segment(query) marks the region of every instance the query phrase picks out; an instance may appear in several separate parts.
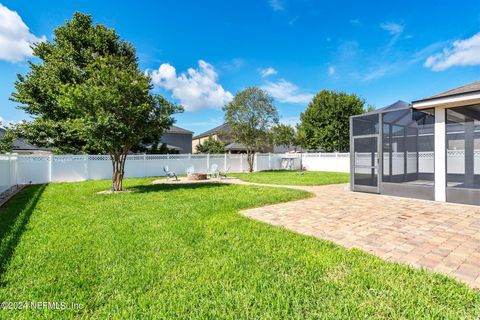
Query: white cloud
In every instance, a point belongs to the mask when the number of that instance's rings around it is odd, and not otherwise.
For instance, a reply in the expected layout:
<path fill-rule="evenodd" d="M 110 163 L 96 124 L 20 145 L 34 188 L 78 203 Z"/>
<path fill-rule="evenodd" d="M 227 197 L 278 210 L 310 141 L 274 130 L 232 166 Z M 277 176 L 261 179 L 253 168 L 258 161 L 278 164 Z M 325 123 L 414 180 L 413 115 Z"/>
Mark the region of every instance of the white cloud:
<path fill-rule="evenodd" d="M 404 30 L 404 25 L 398 23 L 390 22 L 385 22 L 380 25 L 380 26 L 383 30 L 387 31 L 392 35 L 400 35 Z"/>
<path fill-rule="evenodd" d="M 362 77 L 361 81 L 368 81 L 375 80 L 381 78 L 394 71 L 401 64 L 392 64 L 388 65 L 382 65 L 370 71 Z"/>
<path fill-rule="evenodd" d="M 293 116 L 289 117 L 284 117 L 280 119 L 280 123 L 287 125 L 291 125 L 294 129 L 296 126 L 296 125 L 300 123 L 300 117 L 298 116 Z"/>
<path fill-rule="evenodd" d="M 198 60 L 198 69 L 189 68 L 186 73 L 182 73 L 177 75 L 175 67 L 167 63 L 162 64 L 159 69 L 151 72 L 152 82 L 159 87 L 171 91 L 173 97 L 179 100 L 181 104 L 185 107 L 186 111 L 195 111 L 210 108 L 220 108 L 233 99 L 233 95 L 222 87 L 218 82 L 218 75 L 212 65 L 202 60 Z"/>
<path fill-rule="evenodd" d="M 333 66 L 329 66 L 328 69 L 328 74 L 330 77 L 334 77 L 332 76 L 336 75 L 336 68 Z"/>
<path fill-rule="evenodd" d="M 271 67 L 266 67 L 268 68 L 260 69 L 259 71 L 262 77 L 266 77 L 277 74 L 278 72 L 277 70 Z"/>
<path fill-rule="evenodd" d="M 291 26 L 293 26 L 299 18 L 298 14 L 297 16 L 296 16 L 288 21 L 288 24 Z"/>
<path fill-rule="evenodd" d="M 227 62 L 224 62 L 221 67 L 225 70 L 230 71 L 235 71 L 240 69 L 244 67 L 246 64 L 247 63 L 245 59 L 239 58 L 235 58 Z"/>
<path fill-rule="evenodd" d="M 441 71 L 454 66 L 469 66 L 480 65 L 480 32 L 471 37 L 463 40 L 454 41 L 452 45 L 443 49 L 442 52 L 429 56 L 426 60 L 424 65 L 434 71 Z"/>
<path fill-rule="evenodd" d="M 15 124 L 19 123 L 19 121 L 7 120 L 4 118 L 0 116 L 0 127 L 1 127 L 5 128 Z"/>
<path fill-rule="evenodd" d="M 355 19 L 351 19 L 349 20 L 350 24 L 355 25 L 357 26 L 361 24 L 360 20 L 357 18 Z"/>
<path fill-rule="evenodd" d="M 269 0 L 269 4 L 275 12 L 276 11 L 283 11 L 284 9 L 284 5 L 282 1 L 280 0 Z"/>
<path fill-rule="evenodd" d="M 299 87 L 283 79 L 282 79 L 277 82 L 268 82 L 260 88 L 266 91 L 270 94 L 276 99 L 281 102 L 288 103 L 308 103 L 313 98 L 313 94 L 307 93 L 303 93 L 299 92 Z"/>
<path fill-rule="evenodd" d="M 47 40 L 44 35 L 39 38 L 32 34 L 27 26 L 17 12 L 11 10 L 1 4 L 0 5 L 0 60 L 5 60 L 11 62 L 19 62 L 32 55 L 32 50 L 30 47 L 33 43 Z"/>

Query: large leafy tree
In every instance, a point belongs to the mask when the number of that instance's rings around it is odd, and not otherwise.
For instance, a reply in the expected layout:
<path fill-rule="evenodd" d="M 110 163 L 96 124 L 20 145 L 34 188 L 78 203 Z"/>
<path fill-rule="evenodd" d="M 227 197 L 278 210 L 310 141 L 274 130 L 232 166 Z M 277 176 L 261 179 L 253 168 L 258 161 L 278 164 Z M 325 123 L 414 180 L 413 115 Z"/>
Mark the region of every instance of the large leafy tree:
<path fill-rule="evenodd" d="M 365 112 L 365 101 L 354 94 L 348 94 L 341 92 L 322 90 L 315 95 L 305 111 L 301 115 L 301 122 L 298 127 L 299 133 L 303 138 L 304 146 L 308 149 L 313 150 L 321 148 L 327 152 L 347 152 L 349 149 L 349 116 L 360 114 Z"/>
<path fill-rule="evenodd" d="M 201 144 L 196 145 L 196 151 L 200 153 L 216 154 L 223 153 L 224 153 L 224 144 L 220 141 L 210 136 L 210 137 Z"/>
<path fill-rule="evenodd" d="M 272 127 L 278 124 L 279 117 L 277 109 L 273 103 L 273 99 L 268 93 L 261 89 L 254 87 L 249 87 L 237 93 L 233 100 L 223 108 L 225 120 L 229 126 L 233 139 L 237 142 L 241 143 L 245 146 L 247 153 L 247 161 L 249 165 L 249 171 L 252 172 L 254 164 L 254 153 L 269 144 L 270 140 L 269 133 Z"/>
<path fill-rule="evenodd" d="M 75 13 L 72 20 L 54 30 L 54 39 L 50 42 L 37 43 L 33 47 L 33 55 L 39 59 L 38 63 L 30 63 L 30 70 L 25 76 L 19 75 L 15 84 L 16 90 L 12 95 L 12 100 L 20 103 L 19 108 L 33 116 L 33 121 L 21 123 L 18 128 L 22 135 L 30 141 L 40 146 L 57 148 L 61 152 L 109 153 L 112 161 L 112 178 L 114 191 L 121 191 L 126 158 L 130 149 L 142 143 L 158 141 L 164 130 L 175 122 L 170 115 L 182 109 L 159 96 L 151 94 L 151 78 L 139 69 L 135 50 L 131 44 L 121 39 L 115 31 L 99 24 L 93 24 L 91 16 L 80 13 Z"/>

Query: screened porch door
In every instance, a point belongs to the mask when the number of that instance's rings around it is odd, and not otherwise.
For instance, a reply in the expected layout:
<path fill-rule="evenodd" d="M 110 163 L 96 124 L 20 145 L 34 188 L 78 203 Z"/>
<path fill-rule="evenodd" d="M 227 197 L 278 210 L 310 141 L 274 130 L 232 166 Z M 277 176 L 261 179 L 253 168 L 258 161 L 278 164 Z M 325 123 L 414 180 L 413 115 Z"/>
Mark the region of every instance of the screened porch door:
<path fill-rule="evenodd" d="M 353 140 L 353 173 L 353 190 L 356 191 L 379 193 L 379 135 L 367 135 L 369 136 L 354 137 Z"/>

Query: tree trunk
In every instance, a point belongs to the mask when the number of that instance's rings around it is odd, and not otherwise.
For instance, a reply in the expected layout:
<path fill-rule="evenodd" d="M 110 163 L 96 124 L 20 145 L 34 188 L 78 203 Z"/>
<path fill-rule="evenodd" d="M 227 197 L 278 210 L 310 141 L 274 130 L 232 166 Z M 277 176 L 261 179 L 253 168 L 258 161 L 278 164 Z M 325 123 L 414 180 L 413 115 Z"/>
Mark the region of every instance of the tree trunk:
<path fill-rule="evenodd" d="M 249 167 L 249 172 L 253 172 L 254 164 L 254 153 L 252 151 L 248 150 L 247 151 L 247 160 Z"/>
<path fill-rule="evenodd" d="M 124 171 L 126 159 L 128 152 L 127 150 L 126 152 L 122 151 L 123 152 L 116 152 L 110 155 L 112 163 L 112 190 L 113 192 L 122 191 L 123 189 L 123 185 Z"/>

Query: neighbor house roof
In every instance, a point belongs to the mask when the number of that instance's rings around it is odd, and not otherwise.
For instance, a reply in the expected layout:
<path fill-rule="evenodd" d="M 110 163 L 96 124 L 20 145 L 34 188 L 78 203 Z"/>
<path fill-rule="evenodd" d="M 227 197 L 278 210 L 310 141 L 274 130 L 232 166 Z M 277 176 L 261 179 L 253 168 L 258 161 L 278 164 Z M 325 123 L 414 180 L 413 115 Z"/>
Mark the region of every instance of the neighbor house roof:
<path fill-rule="evenodd" d="M 172 125 L 167 131 L 166 129 L 166 133 L 170 133 L 185 134 L 193 134 L 193 132 L 177 126 Z"/>
<path fill-rule="evenodd" d="M 13 150 L 24 151 L 48 151 L 51 149 L 47 148 L 40 148 L 34 145 L 29 143 L 23 139 L 19 138 L 14 140 L 12 145 L 13 149 Z M 0 137 L 1 137 L 5 134 L 6 130 L 4 128 L 0 128 Z"/>
<path fill-rule="evenodd" d="M 193 137 L 193 139 L 197 139 L 210 136 L 219 133 L 217 132 L 226 131 L 224 130 L 228 129 L 228 125 L 225 123 L 212 129 L 206 131 Z"/>
<path fill-rule="evenodd" d="M 234 142 L 229 144 L 224 147 L 225 150 L 246 150 L 246 148 L 242 143 Z"/>
<path fill-rule="evenodd" d="M 439 93 L 435 95 L 431 96 L 419 100 L 413 101 L 416 102 L 430 100 L 431 100 L 448 97 L 471 93 L 475 93 L 480 92 L 480 81 L 478 81 L 465 85 L 449 90 Z"/>

